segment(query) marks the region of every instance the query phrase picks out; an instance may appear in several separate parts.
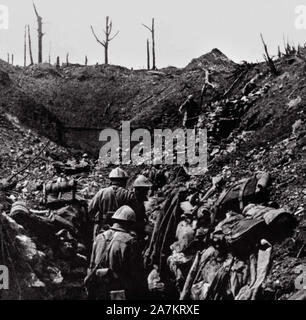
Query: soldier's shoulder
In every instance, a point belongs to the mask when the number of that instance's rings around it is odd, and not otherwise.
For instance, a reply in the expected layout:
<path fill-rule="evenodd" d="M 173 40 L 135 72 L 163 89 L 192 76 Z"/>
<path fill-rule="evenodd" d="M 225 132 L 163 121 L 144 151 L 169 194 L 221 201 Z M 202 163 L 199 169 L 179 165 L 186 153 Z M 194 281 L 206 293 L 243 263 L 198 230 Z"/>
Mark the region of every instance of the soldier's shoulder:
<path fill-rule="evenodd" d="M 96 196 L 100 196 L 105 193 L 109 192 L 110 188 L 111 187 L 104 187 L 106 188 L 101 188 L 96 194 Z"/>
<path fill-rule="evenodd" d="M 104 193 L 114 192 L 113 191 L 113 187 L 112 186 L 108 186 L 108 187 L 103 188 L 100 190 Z"/>
<path fill-rule="evenodd" d="M 107 239 L 108 239 L 113 235 L 113 231 L 111 230 L 106 230 L 108 231 L 104 231 L 103 233 L 98 234 L 95 240 L 95 242 L 99 242 L 104 241 Z"/>
<path fill-rule="evenodd" d="M 131 202 L 132 203 L 136 201 L 135 193 L 133 191 L 126 189 L 122 187 L 119 187 L 116 192 L 117 196 L 125 198 L 126 200 Z"/>
<path fill-rule="evenodd" d="M 133 241 L 137 238 L 136 237 L 135 233 L 131 232 L 125 232 L 117 231 L 115 234 L 115 239 L 121 242 L 128 243 Z"/>
<path fill-rule="evenodd" d="M 134 192 L 126 188 L 119 186 L 117 188 L 116 186 L 116 191 L 120 193 L 122 193 L 130 195 L 134 194 Z"/>

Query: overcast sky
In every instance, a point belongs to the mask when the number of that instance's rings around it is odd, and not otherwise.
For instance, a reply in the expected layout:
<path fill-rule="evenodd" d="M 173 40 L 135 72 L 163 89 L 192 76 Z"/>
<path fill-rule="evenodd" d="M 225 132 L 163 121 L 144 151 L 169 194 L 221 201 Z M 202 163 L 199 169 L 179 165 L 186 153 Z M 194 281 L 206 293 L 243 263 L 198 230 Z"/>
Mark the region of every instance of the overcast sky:
<path fill-rule="evenodd" d="M 51 46 L 52 63 L 59 55 L 63 61 L 68 51 L 70 55 L 70 61 L 84 63 L 84 58 L 86 54 L 90 64 L 103 63 L 103 47 L 98 44 L 93 37 L 90 30 L 90 24 L 94 26 L 96 33 L 102 36 L 105 23 L 105 16 L 109 15 L 112 19 L 114 31 L 120 30 L 118 37 L 111 42 L 109 56 L 110 63 L 128 67 L 141 68 L 146 66 L 146 40 L 150 35 L 141 23 L 150 24 L 153 16 L 156 21 L 156 55 L 157 67 L 165 67 L 171 65 L 179 67 L 185 66 L 191 59 L 198 57 L 216 47 L 233 60 L 239 62 L 243 60 L 253 61 L 262 60 L 263 50 L 259 35 L 261 31 L 272 53 L 276 54 L 278 45 L 283 43 L 283 36 L 288 37 L 293 43 L 306 43 L 306 30 L 297 30 L 294 23 L 296 18 L 295 9 L 297 5 L 306 4 L 306 0 L 167 0 L 43 0 L 35 0 L 37 8 L 44 21 L 44 60 L 48 59 L 49 50 Z M 9 30 L 0 30 L 0 57 L 6 59 L 7 53 L 14 53 L 15 63 L 23 65 L 23 47 L 24 25 L 31 24 L 34 57 L 37 62 L 37 55 L 36 20 L 32 5 L 32 0 L 0 0 L 0 5 L 6 5 L 9 9 Z"/>

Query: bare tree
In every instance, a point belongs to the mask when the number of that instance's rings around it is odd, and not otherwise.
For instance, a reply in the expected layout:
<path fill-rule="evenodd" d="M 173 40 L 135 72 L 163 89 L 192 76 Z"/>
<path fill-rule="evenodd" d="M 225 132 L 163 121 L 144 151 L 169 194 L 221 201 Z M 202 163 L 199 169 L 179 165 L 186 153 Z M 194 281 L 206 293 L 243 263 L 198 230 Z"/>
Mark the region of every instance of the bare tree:
<path fill-rule="evenodd" d="M 279 45 L 278 47 L 278 58 L 281 58 L 282 56 L 281 50 Z"/>
<path fill-rule="evenodd" d="M 35 4 L 33 3 L 34 10 L 37 18 L 38 27 L 37 32 L 38 30 L 38 63 L 42 63 L 42 41 L 44 34 L 42 31 L 42 18 L 38 13 Z"/>
<path fill-rule="evenodd" d="M 148 38 L 147 41 L 147 69 L 150 70 L 150 46 Z"/>
<path fill-rule="evenodd" d="M 92 26 L 91 25 L 91 30 L 97 42 L 103 46 L 104 47 L 105 55 L 105 65 L 108 65 L 108 54 L 109 44 L 119 33 L 119 31 L 117 31 L 114 35 L 110 35 L 112 34 L 112 21 L 108 19 L 110 18 L 107 15 L 106 20 L 106 27 L 104 31 L 105 36 L 105 40 L 101 41 L 97 36 Z"/>
<path fill-rule="evenodd" d="M 48 58 L 48 62 L 51 66 L 51 41 L 49 44 L 49 51 Z"/>
<path fill-rule="evenodd" d="M 30 27 L 29 25 L 27 26 L 28 32 L 28 41 L 29 51 L 30 61 L 30 65 L 33 65 L 34 64 L 32 52 L 32 47 L 31 38 L 30 31 Z"/>
<path fill-rule="evenodd" d="M 151 28 L 144 24 L 142 25 L 146 28 L 151 32 L 152 40 L 152 59 L 153 61 L 152 60 L 153 66 L 152 64 L 152 69 L 154 70 L 158 69 L 156 67 L 155 48 L 155 22 L 153 17 L 152 19 L 152 24 Z"/>
<path fill-rule="evenodd" d="M 27 58 L 26 60 L 27 48 L 27 27 L 25 24 L 24 37 L 24 66 L 25 68 L 27 63 L 26 62 Z"/>
<path fill-rule="evenodd" d="M 204 83 L 201 90 L 201 94 L 200 105 L 202 108 L 203 104 L 203 100 L 207 87 L 211 87 L 214 91 L 215 87 L 215 85 L 211 82 L 210 82 L 209 78 L 210 80 L 210 74 L 209 70 L 205 69 L 204 68 L 205 74 L 205 78 Z"/>
<path fill-rule="evenodd" d="M 283 33 L 283 42 L 285 54 L 287 53 L 286 50 L 287 50 L 287 46 L 285 38 L 285 36 Z"/>
<path fill-rule="evenodd" d="M 264 41 L 263 36 L 261 33 L 261 37 L 264 47 L 265 53 L 264 58 L 266 61 L 271 71 L 275 76 L 276 74 L 277 76 L 278 72 L 275 65 L 273 60 L 270 56 L 268 52 L 268 49 L 266 43 Z"/>
<path fill-rule="evenodd" d="M 56 68 L 59 69 L 60 67 L 60 60 L 59 56 L 57 56 L 56 63 Z"/>
<path fill-rule="evenodd" d="M 302 47 L 301 46 L 299 42 L 297 50 L 297 55 L 300 56 L 301 54 Z"/>

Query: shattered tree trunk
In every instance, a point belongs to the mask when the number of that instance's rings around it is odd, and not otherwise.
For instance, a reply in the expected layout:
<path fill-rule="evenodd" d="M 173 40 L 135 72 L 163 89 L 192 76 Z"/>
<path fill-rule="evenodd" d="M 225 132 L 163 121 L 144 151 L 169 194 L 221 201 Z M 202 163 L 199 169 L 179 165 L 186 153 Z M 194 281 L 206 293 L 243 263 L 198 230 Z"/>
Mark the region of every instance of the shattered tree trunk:
<path fill-rule="evenodd" d="M 24 35 L 24 66 L 25 68 L 27 63 L 26 62 L 27 58 L 26 60 L 27 48 L 27 43 L 26 45 L 27 39 L 26 40 L 27 34 L 27 26 L 25 26 Z"/>
<path fill-rule="evenodd" d="M 298 44 L 297 55 L 300 56 L 301 52 L 302 49 L 300 44 Z"/>
<path fill-rule="evenodd" d="M 150 46 L 148 38 L 147 41 L 147 70 L 150 70 Z"/>
<path fill-rule="evenodd" d="M 49 51 L 48 58 L 48 62 L 51 66 L 51 42 L 49 45 Z"/>
<path fill-rule="evenodd" d="M 119 33 L 119 31 L 118 31 L 113 35 L 115 36 L 111 36 L 112 30 L 112 21 L 109 20 L 109 16 L 107 16 L 106 19 L 106 29 L 104 30 L 105 36 L 105 40 L 103 41 L 99 40 L 92 26 L 91 25 L 91 30 L 97 42 L 103 46 L 105 55 L 104 60 L 105 65 L 108 65 L 108 54 L 109 42 L 113 40 Z"/>
<path fill-rule="evenodd" d="M 42 31 L 42 17 L 40 16 L 39 15 L 36 9 L 36 7 L 34 3 L 33 4 L 34 8 L 37 19 L 38 27 L 37 32 L 38 30 L 38 63 L 42 63 L 42 40 L 44 35 Z"/>
<path fill-rule="evenodd" d="M 13 66 L 14 64 L 14 54 L 12 54 L 11 57 L 11 62 Z"/>
<path fill-rule="evenodd" d="M 86 55 L 85 57 L 85 65 L 86 67 L 88 63 L 88 59 Z"/>
<path fill-rule="evenodd" d="M 281 58 L 282 56 L 281 50 L 279 45 L 278 47 L 278 58 Z"/>
<path fill-rule="evenodd" d="M 264 46 L 265 53 L 264 57 L 272 73 L 272 74 L 277 75 L 278 75 L 278 72 L 276 68 L 273 60 L 270 56 L 268 52 L 268 49 L 266 43 L 264 41 L 262 33 L 261 36 L 262 42 Z"/>
<path fill-rule="evenodd" d="M 106 20 L 106 33 L 105 31 L 106 38 L 104 47 L 105 51 L 105 65 L 108 65 L 108 54 L 109 38 L 109 18 L 107 15 Z"/>
<path fill-rule="evenodd" d="M 29 51 L 30 61 L 30 65 L 33 65 L 34 64 L 32 52 L 32 47 L 31 38 L 30 31 L 30 27 L 29 25 L 27 26 L 28 30 L 28 43 Z"/>
<path fill-rule="evenodd" d="M 155 70 L 156 70 L 155 49 L 155 30 L 154 17 L 152 20 L 152 54 L 153 64 L 152 69 Z"/>
<path fill-rule="evenodd" d="M 7 62 L 9 65 L 10 61 L 10 55 L 11 54 L 7 53 Z"/>
<path fill-rule="evenodd" d="M 152 20 L 152 24 L 151 28 L 144 24 L 142 25 L 150 31 L 152 38 L 152 66 L 152 70 L 156 70 L 157 69 L 156 66 L 155 48 L 155 21 L 153 17 Z"/>
<path fill-rule="evenodd" d="M 67 53 L 66 58 L 66 65 L 69 66 L 69 53 Z"/>
<path fill-rule="evenodd" d="M 60 67 L 60 59 L 58 55 L 56 62 L 56 68 L 59 69 Z"/>

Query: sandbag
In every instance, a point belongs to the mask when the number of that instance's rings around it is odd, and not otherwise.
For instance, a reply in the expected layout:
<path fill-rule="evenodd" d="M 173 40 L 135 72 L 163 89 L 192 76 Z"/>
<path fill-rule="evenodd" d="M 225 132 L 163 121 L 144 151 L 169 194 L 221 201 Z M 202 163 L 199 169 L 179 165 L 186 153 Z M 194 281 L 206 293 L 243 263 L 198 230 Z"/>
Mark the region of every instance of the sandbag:
<path fill-rule="evenodd" d="M 246 205 L 250 203 L 259 203 L 264 202 L 267 198 L 267 188 L 269 183 L 270 177 L 268 173 L 264 172 L 260 172 L 252 177 L 240 180 L 230 187 L 222 192 L 219 198 L 216 202 L 214 206 L 214 214 L 217 221 L 224 219 L 226 212 L 231 210 L 241 214 Z"/>
<path fill-rule="evenodd" d="M 194 279 L 193 284 L 191 288 L 190 297 L 194 300 L 205 300 L 209 287 L 218 271 L 222 266 L 226 258 L 220 260 L 219 252 L 212 245 L 205 250 L 202 251 L 199 265 L 198 269 L 197 274 Z"/>
<path fill-rule="evenodd" d="M 257 257 L 256 262 L 256 274 L 255 281 L 252 281 L 247 285 L 241 288 L 238 294 L 236 295 L 235 300 L 256 300 L 258 296 L 259 291 L 268 273 L 271 261 L 272 247 L 270 243 L 265 240 L 261 240 L 260 246 Z"/>
<path fill-rule="evenodd" d="M 267 225 L 271 224 L 275 221 L 281 216 L 283 215 L 288 217 L 288 219 L 291 215 L 286 209 L 282 208 L 276 209 L 272 207 L 263 206 L 261 205 L 257 205 L 252 203 L 245 207 L 243 211 L 243 215 L 250 217 L 254 219 L 264 219 Z"/>
<path fill-rule="evenodd" d="M 215 230 L 212 234 L 212 239 L 216 242 L 220 241 L 225 240 L 230 249 L 234 255 L 239 256 L 249 254 L 253 249 L 257 245 L 258 241 L 264 237 L 266 233 L 266 222 L 262 219 L 258 219 L 246 218 L 242 215 L 238 215 L 233 213 L 230 215 L 216 226 Z"/>
<path fill-rule="evenodd" d="M 262 239 L 259 244 L 259 249 L 254 250 L 251 254 L 243 259 L 236 258 L 230 254 L 223 256 L 216 250 L 210 248 L 203 252 L 202 255 L 197 277 L 196 277 L 191 289 L 191 296 L 192 300 L 243 300 L 253 300 L 258 299 L 261 287 L 269 271 L 271 260 L 272 247 L 270 243 Z"/>
<path fill-rule="evenodd" d="M 173 254 L 168 257 L 167 262 L 170 271 L 172 272 L 171 277 L 174 281 L 176 288 L 178 292 L 181 292 L 184 286 L 185 281 L 187 276 L 193 260 L 193 256 L 187 256 L 182 253 L 180 253 L 174 252 Z"/>
<path fill-rule="evenodd" d="M 265 221 L 266 226 L 266 234 L 264 237 L 274 242 L 275 241 L 281 240 L 291 235 L 292 231 L 296 224 L 296 220 L 293 214 L 284 208 L 280 208 L 276 209 L 272 207 L 268 207 L 254 204 L 250 204 L 244 209 L 243 214 L 247 217 L 255 219 L 261 219 Z"/>
<path fill-rule="evenodd" d="M 225 234 L 226 242 L 231 246 L 234 251 L 241 251 L 242 247 L 246 250 L 249 246 L 254 247 L 261 238 L 265 231 L 265 224 L 263 220 L 251 219 L 243 219 L 234 224 L 229 234 Z"/>
<path fill-rule="evenodd" d="M 195 233 L 192 225 L 186 221 L 181 221 L 178 225 L 177 227 L 176 234 L 177 241 L 171 245 L 171 249 L 177 252 L 181 252 L 185 250 L 188 246 L 194 239 L 194 237 Z"/>
<path fill-rule="evenodd" d="M 217 273 L 207 292 L 207 294 L 205 300 L 233 300 L 231 293 L 228 289 L 230 286 L 230 268 L 228 267 L 221 267 L 221 268 Z"/>
<path fill-rule="evenodd" d="M 88 235 L 90 226 L 88 222 L 87 208 L 85 204 L 81 202 L 76 202 L 73 204 L 52 212 L 47 216 L 41 216 L 37 215 L 28 208 L 26 203 L 18 201 L 12 205 L 10 216 L 18 223 L 44 243 L 50 243 L 55 244 L 57 241 L 56 233 L 63 229 L 67 230 L 80 241 L 87 245 L 89 242 Z"/>
<path fill-rule="evenodd" d="M 55 235 L 57 231 L 60 231 L 56 227 L 54 223 L 48 217 L 40 216 L 36 215 L 30 211 L 27 207 L 25 203 L 19 203 L 13 204 L 10 214 L 10 217 L 14 219 L 17 223 L 23 226 L 29 233 L 34 235 L 40 242 L 48 244 L 53 244 L 57 243 L 57 239 Z"/>

